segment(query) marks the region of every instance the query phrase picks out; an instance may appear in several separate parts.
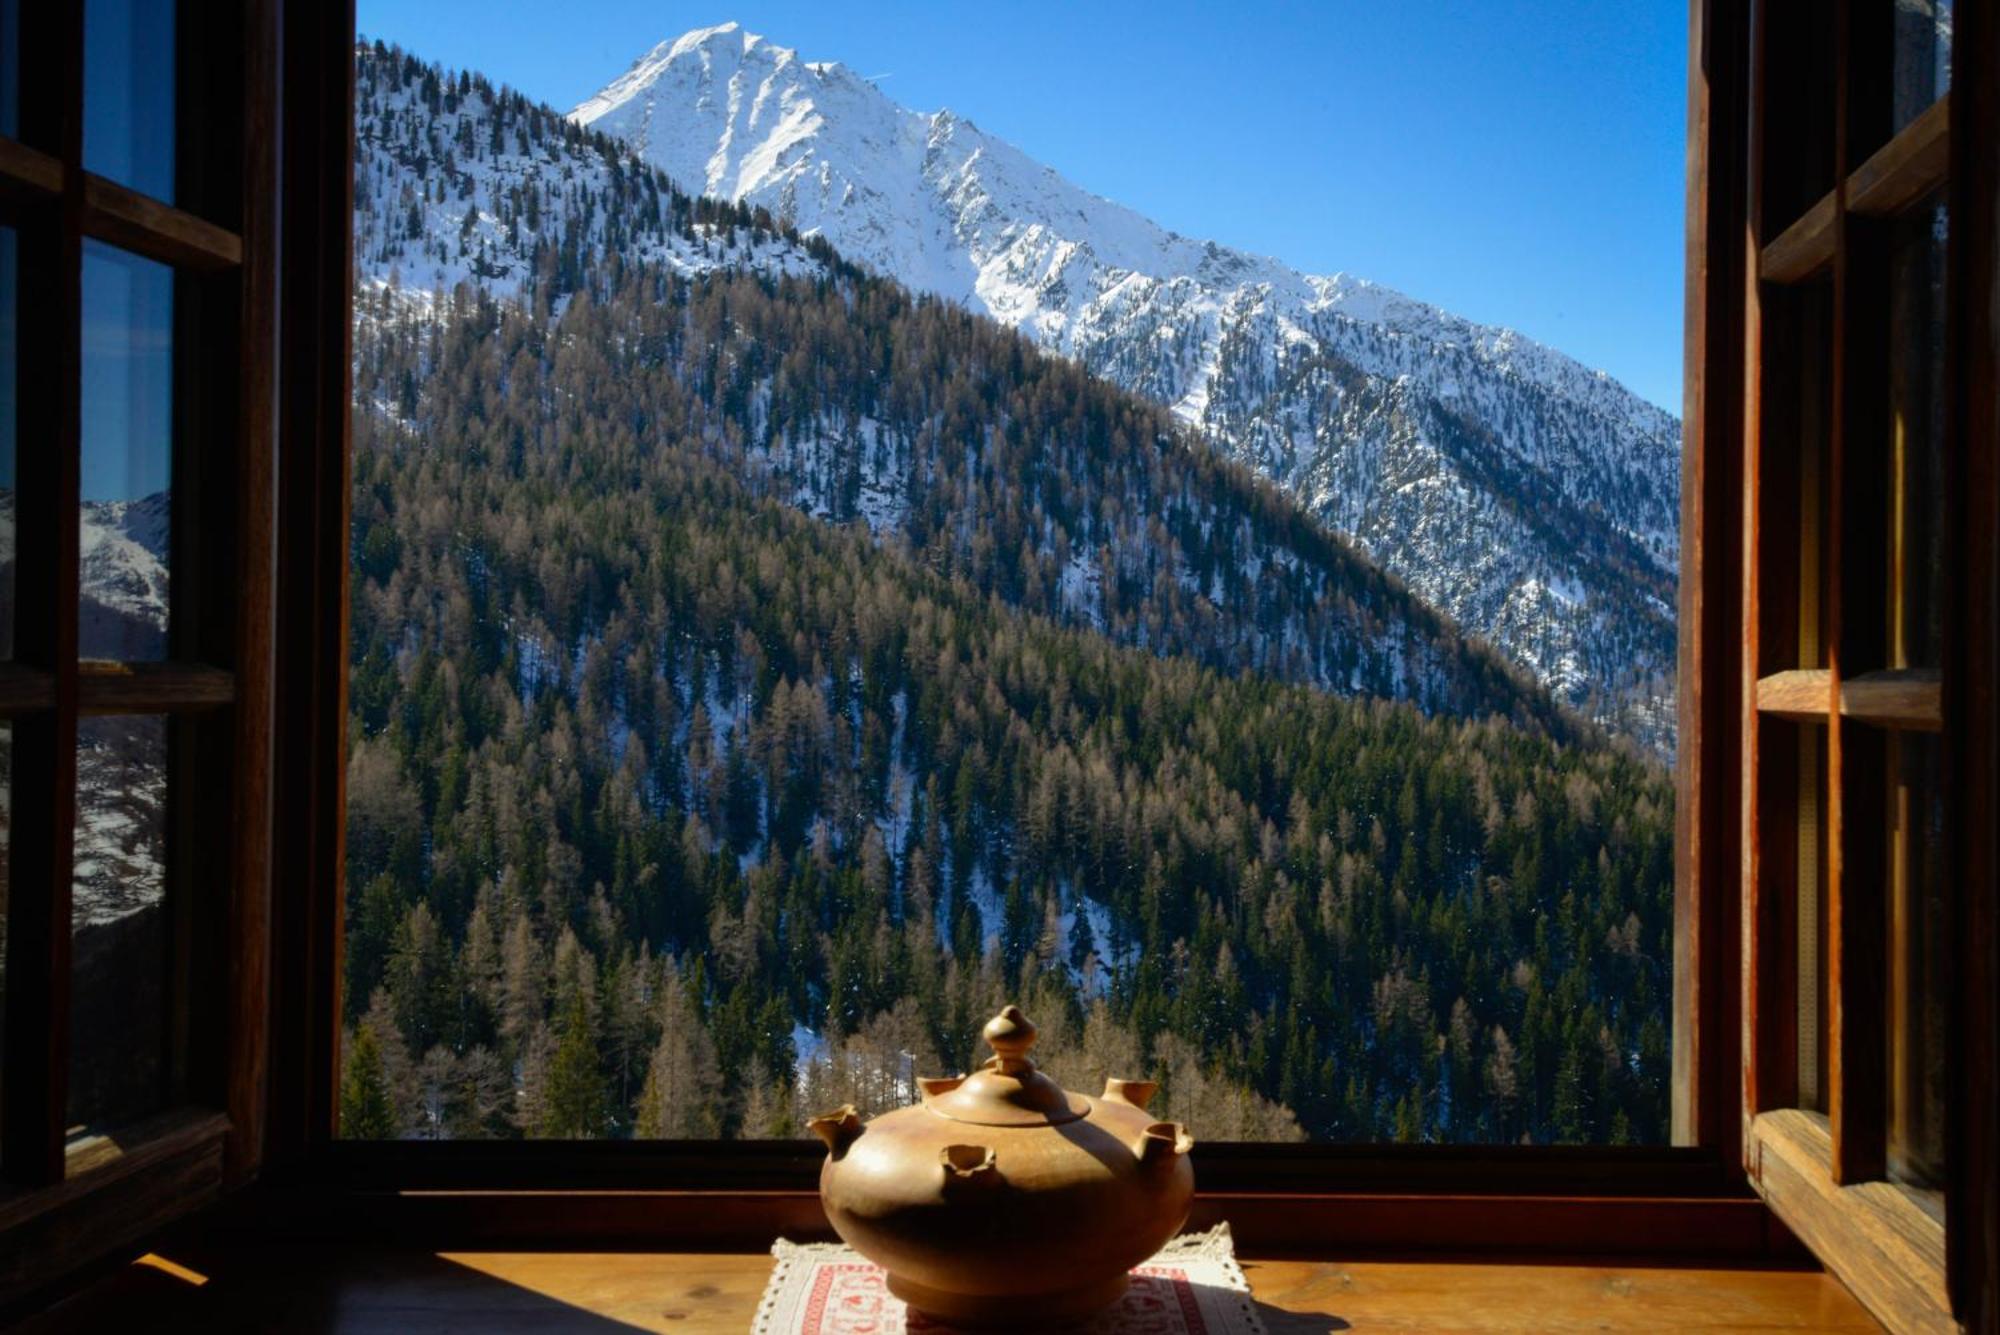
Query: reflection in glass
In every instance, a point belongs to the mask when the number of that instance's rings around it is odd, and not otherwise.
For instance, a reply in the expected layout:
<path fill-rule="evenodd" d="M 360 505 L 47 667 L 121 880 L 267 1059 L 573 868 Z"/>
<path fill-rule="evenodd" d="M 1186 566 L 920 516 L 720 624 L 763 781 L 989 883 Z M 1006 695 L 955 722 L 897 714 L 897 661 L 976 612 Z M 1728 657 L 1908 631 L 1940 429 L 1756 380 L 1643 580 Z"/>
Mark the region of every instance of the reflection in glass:
<path fill-rule="evenodd" d="M 1944 836 L 1939 737 L 1920 733 L 1892 733 L 1889 739 L 1890 827 L 1887 930 L 1890 947 L 1888 1038 L 1888 1165 L 1890 1178 L 1918 1188 L 1938 1188 L 1943 1184 L 1946 1081 L 1946 994 L 1942 857 Z"/>
<path fill-rule="evenodd" d="M 173 275 L 169 267 L 87 240 L 83 261 L 82 487 L 79 655 L 85 659 L 150 660 L 164 658 L 167 649 L 172 428 L 172 343 Z"/>
<path fill-rule="evenodd" d="M 84 117 L 83 165 L 86 169 L 169 203 L 174 199 L 175 59 L 174 5 L 163 0 L 87 0 L 85 18 Z"/>
<path fill-rule="evenodd" d="M 0 136 L 15 139 L 20 139 L 20 64 L 19 60 L 21 23 L 20 0 L 0 0 Z"/>
<path fill-rule="evenodd" d="M 1950 87 L 1953 16 L 1953 0 L 1895 0 L 1892 104 L 1892 130 L 1900 130 L 1947 92 Z"/>
<path fill-rule="evenodd" d="M 1943 440 L 1946 211 L 1942 202 L 1906 214 L 1893 225 L 1889 319 L 1891 439 L 1889 443 L 1891 510 L 1888 643 L 1890 668 L 1934 668 L 1940 665 L 1943 606 Z"/>
<path fill-rule="evenodd" d="M 11 723 L 0 718 L 0 1040 L 4 1040 L 7 967 L 7 926 L 10 910 L 11 860 Z M 0 1050 L 0 1089 L 4 1089 L 5 1053 Z M 0 1107 L 4 1107 L 4 1099 L 0 1099 Z"/>
<path fill-rule="evenodd" d="M 1826 1072 L 1828 945 L 1826 884 L 1824 863 L 1826 791 L 1825 728 L 1817 723 L 1797 727 L 1797 787 L 1795 860 L 1797 895 L 1792 906 L 1795 953 L 1798 1106 L 1823 1112 L 1827 1109 Z"/>
<path fill-rule="evenodd" d="M 13 658 L 16 529 L 15 491 L 17 412 L 17 369 L 18 235 L 13 228 L 0 227 L 0 660 Z"/>
<path fill-rule="evenodd" d="M 1889 315 L 1890 471 L 1891 526 L 1889 547 L 1888 666 L 1897 669 L 1935 669 L 1941 664 L 1944 572 L 1943 525 L 1945 255 L 1949 222 L 1944 205 L 1935 201 L 1896 220 L 1891 234 Z M 1914 1188 L 1937 1188 L 1944 1178 L 1944 1145 L 1946 961 L 1943 945 L 1942 802 L 1938 737 L 1896 732 L 1888 737 L 1889 828 L 1886 931 L 1889 944 L 1888 1161 L 1890 1177 Z"/>
<path fill-rule="evenodd" d="M 160 1109 L 164 1100 L 167 999 L 165 867 L 167 720 L 160 716 L 114 716 L 82 719 L 78 727 L 76 824 L 71 919 L 72 943 L 71 1026 L 68 1118 L 71 1142 L 109 1131 Z"/>

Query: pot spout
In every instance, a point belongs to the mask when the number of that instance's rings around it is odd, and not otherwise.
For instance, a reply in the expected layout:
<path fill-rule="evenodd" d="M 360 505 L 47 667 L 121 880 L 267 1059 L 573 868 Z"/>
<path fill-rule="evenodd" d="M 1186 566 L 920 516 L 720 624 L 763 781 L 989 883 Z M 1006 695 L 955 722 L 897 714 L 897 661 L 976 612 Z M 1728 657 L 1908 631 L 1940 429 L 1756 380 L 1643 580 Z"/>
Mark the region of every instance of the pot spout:
<path fill-rule="evenodd" d="M 942 1165 L 942 1187 L 948 1194 L 995 1188 L 1000 1182 L 996 1152 L 990 1147 L 971 1144 L 953 1144 L 943 1148 L 938 1156 Z"/>
<path fill-rule="evenodd" d="M 1158 1090 L 1158 1082 L 1149 1080 L 1127 1080 L 1113 1077 L 1106 1080 L 1104 1098 L 1122 1101 L 1143 1110 Z"/>
<path fill-rule="evenodd" d="M 1156 1171 L 1162 1170 L 1192 1149 L 1195 1140 L 1183 1124 L 1171 1122 L 1154 1122 L 1145 1129 L 1136 1150 L 1139 1159 L 1143 1165 Z"/>
<path fill-rule="evenodd" d="M 807 1127 L 825 1142 L 832 1158 L 839 1161 L 864 1128 L 857 1110 L 851 1103 L 836 1110 L 810 1119 Z"/>

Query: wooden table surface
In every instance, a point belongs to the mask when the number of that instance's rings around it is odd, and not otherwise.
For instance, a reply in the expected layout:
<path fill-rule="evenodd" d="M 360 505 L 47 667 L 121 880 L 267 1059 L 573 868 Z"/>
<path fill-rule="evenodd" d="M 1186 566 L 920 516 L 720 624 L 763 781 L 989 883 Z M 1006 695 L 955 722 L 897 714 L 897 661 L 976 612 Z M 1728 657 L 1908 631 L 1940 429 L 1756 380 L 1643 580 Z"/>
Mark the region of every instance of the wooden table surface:
<path fill-rule="evenodd" d="M 146 1258 L 24 1325 L 31 1332 L 78 1331 L 537 1332 L 745 1332 L 772 1265 L 769 1256 L 736 1254 L 428 1253 L 290 1248 L 231 1253 L 199 1271 L 197 1258 Z M 1880 1329 L 1836 1281 L 1820 1272 L 1601 1265 L 1242 1259 L 1270 1335 L 1350 1331 L 1428 1332 L 1711 1331 L 1875 1332 Z"/>

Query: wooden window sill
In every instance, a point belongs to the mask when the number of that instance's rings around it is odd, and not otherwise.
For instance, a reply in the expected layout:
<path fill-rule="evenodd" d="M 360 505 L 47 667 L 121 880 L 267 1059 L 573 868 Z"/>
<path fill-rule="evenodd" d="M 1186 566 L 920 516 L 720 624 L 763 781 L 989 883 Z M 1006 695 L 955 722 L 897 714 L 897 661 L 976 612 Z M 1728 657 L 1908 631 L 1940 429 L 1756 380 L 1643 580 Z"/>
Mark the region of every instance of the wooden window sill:
<path fill-rule="evenodd" d="M 1827 1119 L 1817 1113 L 1788 1109 L 1759 1114 L 1750 1128 L 1749 1158 L 1754 1185 L 1774 1211 L 1870 1309 L 1901 1331 L 1956 1335 L 1945 1284 L 1945 1244 L 1943 1224 L 1912 1191 L 1882 1180 L 1843 1187 L 1833 1180 L 1831 1137 Z"/>
<path fill-rule="evenodd" d="M 0 1303 L 35 1290 L 69 1267 L 107 1256 L 218 1198 L 222 1188 L 224 1144 L 231 1126 L 224 1115 L 196 1108 L 166 1112 L 113 1138 L 100 1138 L 74 1148 L 65 1181 L 38 1188 L 13 1189 L 0 1197 L 0 1234 L 7 1242 L 0 1250 Z"/>
<path fill-rule="evenodd" d="M 506 1252 L 439 1253 L 358 1249 L 266 1248 L 207 1257 L 170 1251 L 134 1263 L 22 1326 L 23 1330 L 175 1328 L 338 1329 L 354 1332 L 425 1330 L 740 1331 L 747 1329 L 773 1263 L 765 1254 Z M 1872 1332 L 1880 1329 L 1839 1283 L 1820 1271 L 1588 1264 L 1451 1264 L 1417 1260 L 1275 1259 L 1249 1254 L 1241 1262 L 1271 1335 L 1310 1331 L 1678 1330 Z"/>

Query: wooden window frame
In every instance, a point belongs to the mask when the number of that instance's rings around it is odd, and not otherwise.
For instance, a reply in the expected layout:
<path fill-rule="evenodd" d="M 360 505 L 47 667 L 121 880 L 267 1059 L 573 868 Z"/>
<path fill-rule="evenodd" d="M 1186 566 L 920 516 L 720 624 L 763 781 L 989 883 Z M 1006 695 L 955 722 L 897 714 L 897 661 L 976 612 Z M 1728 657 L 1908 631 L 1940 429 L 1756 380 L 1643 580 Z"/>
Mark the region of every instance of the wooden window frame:
<path fill-rule="evenodd" d="M 21 6 L 23 47 L 47 58 L 21 60 L 21 140 L 0 139 L 0 219 L 21 237 L 19 343 L 15 660 L 0 666 L 0 716 L 14 728 L 4 1089 L 0 1089 L 0 1300 L 138 1237 L 253 1177 L 263 1148 L 273 655 L 272 551 L 275 517 L 275 181 L 276 7 L 258 0 L 229 6 L 182 2 L 176 18 L 176 207 L 82 169 L 84 6 L 77 0 Z M 169 722 L 167 910 L 175 918 L 169 978 L 203 978 L 166 999 L 183 1012 L 182 1101 L 83 1150 L 66 1145 L 72 888 L 79 718 L 111 714 L 165 715 Z M 175 282 L 172 585 L 167 662 L 79 662 L 82 245 L 88 238 L 172 267 Z"/>
<path fill-rule="evenodd" d="M 1710 219 L 1710 235 L 1736 248 L 1734 292 L 1725 280 L 1708 315 L 1713 383 L 1737 410 L 1710 418 L 1703 465 L 1735 478 L 1737 625 L 1714 624 L 1740 646 L 1739 804 L 1743 1160 L 1753 1188 L 1878 1317 L 1897 1330 L 1994 1330 L 1994 961 L 1996 589 L 1995 380 L 1995 145 L 1992 133 L 1953 133 L 1954 127 L 1998 125 L 1993 8 L 1958 7 L 1950 91 L 1879 145 L 1888 121 L 1888 6 L 1846 3 L 1817 10 L 1761 0 L 1738 9 L 1749 40 L 1745 154 L 1728 217 Z M 1866 527 L 1881 498 L 1867 496 L 1851 463 L 1886 426 L 1877 351 L 1864 341 L 1886 322 L 1886 294 L 1873 274 L 1882 226 L 1942 192 L 1947 204 L 1944 469 L 1945 605 L 1942 670 L 1865 670 L 1868 632 L 1841 623 L 1843 596 L 1865 608 L 1882 577 Z M 1887 1177 L 1886 1037 L 1878 821 L 1844 811 L 1844 755 L 1893 729 L 1938 733 L 1943 754 L 1948 938 L 1956 944 L 1945 1045 L 1950 1057 L 1943 1221 Z M 1790 807 L 1798 782 L 1785 744 L 1801 723 L 1822 729 L 1826 777 L 1821 836 L 1826 920 L 1824 1115 L 1798 1107 L 1798 993 Z M 1783 355 L 1798 336 L 1784 320 L 1788 290 L 1830 284 L 1831 330 L 1823 462 L 1824 532 L 1803 538 Z M 1823 569 L 1822 666 L 1794 667 L 1794 622 L 1800 551 Z M 1831 41 L 1829 104 L 1813 110 L 1799 93 L 1814 57 L 1800 37 L 1820 24 Z M 1832 187 L 1813 195 L 1809 118 L 1825 115 Z"/>
<path fill-rule="evenodd" d="M 279 130 L 269 137 L 286 165 L 257 231 L 239 229 L 244 266 L 267 264 L 284 312 L 275 329 L 275 499 L 273 661 L 263 712 L 271 819 L 262 890 L 245 884 L 239 944 L 257 950 L 268 909 L 269 956 L 247 963 L 232 991 L 242 1062 L 243 1131 L 199 1134 L 199 1155 L 157 1141 L 172 1168 L 134 1183 L 123 1204 L 136 1236 L 181 1209 L 173 1174 L 213 1195 L 225 1180 L 214 1133 L 258 1184 L 210 1213 L 215 1227 L 335 1241 L 396 1241 L 427 1247 L 595 1245 L 762 1249 L 774 1234 L 824 1231 L 814 1187 L 819 1151 L 801 1144 L 655 1143 L 360 1144 L 336 1141 L 348 584 L 348 419 L 354 20 L 352 1 L 238 0 L 270 24 Z M 1797 1242 L 1751 1189 L 1745 1175 L 1745 948 L 1741 745 L 1755 679 L 1746 680 L 1743 635 L 1745 336 L 1759 258 L 1747 243 L 1752 0 L 1694 0 L 1690 15 L 1686 343 L 1672 1148 L 1635 1150 L 1429 1147 L 1203 1145 L 1198 1218 L 1228 1217 L 1245 1246 L 1357 1253 L 1418 1250 L 1801 1259 Z M 1952 1194 L 1949 1263 L 1954 1296 L 1971 1329 L 1994 1330 L 1992 914 L 1989 898 L 1961 933 L 1965 1059 L 1950 1149 L 1968 1190 Z M 1954 862 L 1990 887 L 1999 819 L 1992 747 L 1954 750 Z M 1983 639 L 1959 638 L 1947 669 L 1961 681 L 1990 680 L 2000 616 L 1991 579 L 1959 586 L 1960 610 L 1983 611 Z M 102 1250 L 80 1243 L 71 1183 L 42 1196 L 41 1280 Z M 1967 12 L 1959 41 L 1983 55 L 1963 63 L 1954 117 L 1994 116 L 1990 18 Z M 61 195 L 67 178 L 0 142 L 0 188 Z M 1944 699 L 1939 712 L 1974 737 L 2000 738 L 1991 691 Z M 1989 451 L 1957 480 L 1967 503 L 2000 514 L 2000 473 Z M 1947 144 L 1954 183 L 1994 182 L 1991 149 L 1961 136 Z M 1960 310 L 1956 342 L 1987 349 L 1982 382 L 1991 388 L 1991 316 Z M 0 693 L 54 704 L 59 684 L 0 670 Z M 1992 531 L 1959 533 L 1969 564 L 1990 572 L 1999 558 Z M 1991 401 L 1961 421 L 1969 439 L 1996 440 Z M 200 232 L 173 240 L 225 263 L 227 246 Z M 1993 226 L 1991 191 L 1953 215 Z M 20 1269 L 0 1276 L 0 1305 L 24 1291 Z M 1989 256 L 1962 270 L 1991 286 Z M 281 260 L 252 238 L 283 235 Z M 240 670 L 231 707 L 248 717 Z"/>
<path fill-rule="evenodd" d="M 304 75 L 287 63 L 286 283 L 288 355 L 284 474 L 281 478 L 278 748 L 293 761 L 278 769 L 277 863 L 304 871 L 276 908 L 281 987 L 275 1000 L 268 1189 L 244 1211 L 253 1230 L 289 1229 L 322 1238 L 394 1238 L 429 1247 L 494 1245 L 763 1246 L 780 1230 L 824 1232 L 815 1190 L 822 1150 L 813 1142 L 341 1142 L 334 1137 L 342 873 L 340 863 L 349 545 L 346 448 L 351 164 L 293 158 L 292 123 L 319 116 L 316 143 L 352 143 L 352 61 Z M 1727 470 L 1703 471 L 1713 430 L 1688 431 L 1683 467 L 1718 496 L 1684 489 L 1683 530 L 1722 537 L 1683 544 L 1682 623 L 1712 630 L 1682 637 L 1681 835 L 1678 848 L 1673 1145 L 1660 1148 L 1202 1145 L 1198 1216 L 1226 1216 L 1248 1245 L 1369 1250 L 1547 1251 L 1799 1259 L 1804 1253 L 1747 1188 L 1740 1158 L 1734 783 L 1735 687 L 1734 564 L 1713 558 L 1734 540 Z M 1736 362 L 1709 327 L 1730 328 L 1730 269 L 1706 262 L 1731 203 L 1710 200 L 1706 162 L 1741 163 L 1729 127 L 1740 114 L 1748 35 L 1736 2 L 1704 0 L 1691 8 L 1689 155 L 1699 165 L 1689 194 L 1689 420 L 1733 420 L 1707 369 Z M 352 42 L 352 6 L 332 6 L 316 19 L 320 43 Z M 288 93 L 316 77 L 314 109 L 299 117 Z"/>

